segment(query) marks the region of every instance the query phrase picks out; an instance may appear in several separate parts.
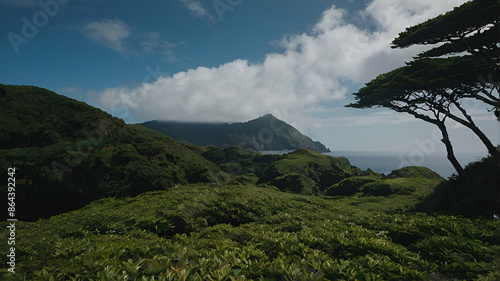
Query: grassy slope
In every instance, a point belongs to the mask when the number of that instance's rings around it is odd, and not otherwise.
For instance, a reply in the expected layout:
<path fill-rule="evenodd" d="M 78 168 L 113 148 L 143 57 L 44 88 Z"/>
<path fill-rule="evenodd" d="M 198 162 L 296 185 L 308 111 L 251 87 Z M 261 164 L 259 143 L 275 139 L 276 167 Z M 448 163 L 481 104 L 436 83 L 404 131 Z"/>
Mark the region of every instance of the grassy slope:
<path fill-rule="evenodd" d="M 164 189 L 180 184 L 202 182 L 216 185 L 232 179 L 212 163 L 165 135 L 138 125 L 126 125 L 121 121 L 100 110 L 41 88 L 24 86 L 10 86 L 0 85 L 0 103 L 4 136 L 0 152 L 0 167 L 16 167 L 17 218 L 25 220 L 34 220 L 78 208 L 96 199 L 111 196 L 133 196 L 146 191 Z M 0 195 L 6 197 L 7 187 L 6 182 L 0 184 Z"/>
<path fill-rule="evenodd" d="M 404 195 L 381 197 L 370 202 L 372 208 L 386 212 L 366 210 L 365 204 L 351 204 L 361 200 L 369 201 L 373 197 L 336 199 L 286 193 L 270 189 L 243 185 L 215 187 L 197 184 L 176 187 L 168 191 L 148 192 L 132 198 L 98 200 L 81 209 L 34 223 L 17 222 L 17 279 L 48 280 L 51 276 L 58 280 L 63 280 L 92 278 L 96 280 L 127 280 L 144 277 L 149 280 L 275 280 L 424 280 L 430 276 L 470 279 L 489 276 L 486 280 L 498 280 L 500 264 L 500 235 L 497 221 L 475 220 L 450 216 L 436 216 L 394 212 L 413 199 Z M 1 243 L 2 252 L 6 251 L 6 243 Z M 6 262 L 5 254 L 0 261 Z M 0 223 L 4 230 L 6 223 Z"/>

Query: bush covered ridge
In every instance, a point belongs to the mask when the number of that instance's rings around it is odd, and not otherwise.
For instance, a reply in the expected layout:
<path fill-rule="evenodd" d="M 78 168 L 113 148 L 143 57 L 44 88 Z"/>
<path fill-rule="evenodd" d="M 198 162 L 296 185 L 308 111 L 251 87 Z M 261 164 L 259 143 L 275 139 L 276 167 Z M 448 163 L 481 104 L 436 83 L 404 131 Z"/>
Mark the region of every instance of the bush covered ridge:
<path fill-rule="evenodd" d="M 146 191 L 165 189 L 180 184 L 202 182 L 213 184 L 221 184 L 230 176 L 223 172 L 214 164 L 169 138 L 149 129 L 139 126 L 127 125 L 114 137 L 106 138 L 88 154 L 81 151 L 68 151 L 63 147 L 49 152 L 47 148 L 24 148 L 5 150 L 0 150 L 0 162 L 4 168 L 8 165 L 17 167 L 17 192 L 24 195 L 18 201 L 19 218 L 26 220 L 35 220 L 41 217 L 46 217 L 80 207 L 96 199 L 112 196 L 133 196 Z M 54 163 L 65 163 L 67 155 L 78 155 L 81 160 L 77 166 L 59 176 L 57 167 Z M 77 147 L 77 143 L 70 143 L 65 146 Z M 2 193 L 6 193 L 6 186 L 2 187 Z"/>
<path fill-rule="evenodd" d="M 78 208 L 96 199 L 112 196 L 133 196 L 147 191 L 163 189 L 180 184 L 203 182 L 217 185 L 230 180 L 225 178 L 229 175 L 201 156 L 165 135 L 138 125 L 128 125 L 106 113 L 90 106 L 37 87 L 0 85 L 0 114 L 5 115 L 12 114 L 5 119 L 1 119 L 5 126 L 0 127 L 5 134 L 0 151 L 0 163 L 2 167 L 16 167 L 18 172 L 16 178 L 17 193 L 23 196 L 16 198 L 18 218 L 24 220 L 36 220 Z M 1 196 L 6 196 L 7 188 L 6 182 L 0 185 Z M 18 139 L 30 140 L 23 142 L 9 142 Z M 45 136 L 56 136 L 53 138 L 45 138 Z M 50 128 L 42 124 L 51 124 Z M 8 145 L 17 145 L 14 149 Z"/>
<path fill-rule="evenodd" d="M 447 181 L 443 182 L 436 188 L 435 192 L 431 194 L 416 206 L 416 210 L 427 212 L 439 212 L 447 214 L 462 215 L 472 217 L 481 216 L 489 219 L 493 218 L 493 214 L 500 214 L 500 167 L 493 157 L 490 156 L 476 162 L 470 163 L 464 170 L 471 182 L 470 186 L 464 185 L 458 177 L 454 175 Z"/>
<path fill-rule="evenodd" d="M 98 200 L 81 209 L 32 223 L 19 222 L 18 230 L 20 259 L 16 275 L 19 279 L 46 280 L 52 277 L 56 280 L 300 280 L 426 280 L 431 277 L 489 280 L 498 280 L 500 261 L 500 231 L 498 221 L 396 212 L 404 204 L 398 196 L 374 204 L 394 206 L 384 212 L 367 211 L 363 204 L 356 204 L 347 197 L 341 200 L 287 193 L 248 185 L 230 185 L 223 187 L 211 187 L 197 184 L 176 187 L 168 191 L 155 191 L 128 198 Z"/>
<path fill-rule="evenodd" d="M 0 149 L 36 147 L 44 147 L 65 141 L 71 142 L 82 139 L 87 139 L 97 131 L 101 131 L 104 124 L 115 129 L 123 128 L 125 124 L 122 120 L 118 119 L 99 109 L 73 99 L 61 96 L 51 91 L 42 88 L 31 86 L 17 86 L 0 84 L 0 136 L 1 134 Z M 115 130 L 105 131 L 105 136 L 113 135 Z"/>
<path fill-rule="evenodd" d="M 296 193 L 312 195 L 348 196 L 358 194 L 362 195 L 387 196 L 392 194 L 415 195 L 421 198 L 431 193 L 434 187 L 444 180 L 436 173 L 424 167 L 406 167 L 395 170 L 387 176 L 376 173 L 370 170 L 364 171 L 350 164 L 345 157 L 333 157 L 305 149 L 299 150 L 282 155 L 264 155 L 258 152 L 254 152 L 235 147 L 221 148 L 210 146 L 197 151 L 205 158 L 217 164 L 222 170 L 235 175 L 237 180 L 241 183 L 249 183 L 278 189 L 282 191 Z"/>

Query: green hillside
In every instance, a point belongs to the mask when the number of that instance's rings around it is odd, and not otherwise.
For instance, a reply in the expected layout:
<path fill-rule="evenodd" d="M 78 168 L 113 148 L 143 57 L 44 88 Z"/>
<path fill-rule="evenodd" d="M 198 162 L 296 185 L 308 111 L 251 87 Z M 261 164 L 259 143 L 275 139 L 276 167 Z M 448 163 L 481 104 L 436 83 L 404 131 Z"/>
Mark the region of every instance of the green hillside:
<path fill-rule="evenodd" d="M 317 195 L 330 185 L 338 182 L 345 178 L 367 173 L 354 166 L 351 166 L 348 160 L 342 157 L 333 157 L 325 155 L 309 150 L 304 149 L 295 151 L 284 155 L 264 155 L 259 152 L 251 151 L 243 149 L 237 147 L 219 148 L 211 146 L 205 148 L 201 155 L 207 159 L 217 164 L 222 170 L 235 175 L 237 180 L 241 183 L 249 183 L 276 188 L 283 191 L 305 194 Z"/>
<path fill-rule="evenodd" d="M 165 189 L 180 184 L 201 182 L 218 185 L 225 180 L 225 173 L 220 171 L 217 166 L 165 135 L 138 125 L 128 125 L 100 110 L 41 88 L 33 87 L 0 85 L 0 111 L 2 115 L 2 146 L 0 152 L 0 167 L 16 167 L 17 217 L 24 220 L 34 220 L 78 208 L 96 199 L 112 196 L 133 196 L 146 191 Z M 7 186 L 5 181 L 0 187 L 1 195 L 6 197 Z"/>
<path fill-rule="evenodd" d="M 116 135 L 117 131 L 125 126 L 122 120 L 115 118 L 101 110 L 75 100 L 61 96 L 42 88 L 31 86 L 0 85 L 0 136 L 0 149 L 34 147 L 45 147 L 63 141 L 71 142 L 82 139 L 88 139 L 90 134 L 93 138 L 98 134 L 105 136 Z"/>

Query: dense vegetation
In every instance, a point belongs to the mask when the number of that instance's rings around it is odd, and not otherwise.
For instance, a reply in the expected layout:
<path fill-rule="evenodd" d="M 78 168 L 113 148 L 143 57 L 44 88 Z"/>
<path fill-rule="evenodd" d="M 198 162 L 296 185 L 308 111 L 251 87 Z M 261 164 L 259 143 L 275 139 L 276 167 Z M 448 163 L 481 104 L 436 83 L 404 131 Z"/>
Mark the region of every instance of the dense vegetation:
<path fill-rule="evenodd" d="M 139 280 L 466 280 L 498 280 L 500 276 L 500 231 L 498 221 L 399 212 L 415 202 L 410 196 L 396 195 L 385 197 L 361 196 L 333 198 L 292 194 L 250 185 L 232 185 L 217 187 L 196 184 L 175 187 L 168 190 L 144 193 L 135 197 L 98 200 L 81 209 L 33 223 L 18 222 L 17 227 L 19 261 L 16 268 L 16 280 Z M 6 252 L 6 243 L 1 243 L 1 251 Z M 5 281 L 10 276 L 2 268 Z M 1 261 L 5 264 L 6 256 L 2 255 Z M 5 222 L 0 225 L 5 230 Z"/>
<path fill-rule="evenodd" d="M 236 146 L 252 150 L 286 150 L 309 149 L 319 152 L 327 152 L 331 151 L 319 142 L 313 141 L 308 137 L 300 133 L 297 129 L 269 114 L 260 117 L 243 123 L 190 123 L 167 121 L 151 121 L 140 124 L 163 133 L 181 142 L 197 145 L 213 145 L 222 148 L 232 146 Z"/>
<path fill-rule="evenodd" d="M 0 85 L 0 111 L 2 115 L 2 131 L 6 133 L 0 151 L 0 167 L 16 167 L 17 213 L 19 219 L 28 220 L 35 220 L 78 208 L 96 199 L 111 196 L 132 196 L 147 191 L 162 189 L 179 184 L 201 182 L 220 184 L 226 176 L 217 166 L 165 135 L 138 125 L 128 125 L 104 112 L 84 104 L 37 87 L 13 86 Z M 5 181 L 0 187 L 1 196 L 6 199 L 7 185 Z M 23 138 L 24 142 L 8 142 Z M 57 136 L 51 139 L 43 136 Z M 18 143 L 16 148 L 9 147 Z M 2 213 L 3 219 L 7 215 Z"/>
<path fill-rule="evenodd" d="M 122 120 L 115 118 L 101 110 L 70 98 L 63 97 L 45 89 L 32 86 L 13 86 L 0 84 L 0 136 L 0 149 L 36 147 L 44 147 L 64 141 L 70 142 L 82 139 L 88 139 L 90 134 L 94 138 L 97 131 L 104 136 L 116 135 L 117 131 L 125 126 Z"/>
<path fill-rule="evenodd" d="M 469 185 L 465 185 L 458 176 L 453 176 L 447 181 L 441 183 L 432 194 L 429 195 L 424 201 L 417 205 L 417 211 L 434 212 L 440 212 L 446 214 L 462 215 L 470 217 L 482 216 L 488 219 L 492 219 L 494 214 L 500 215 L 500 190 L 499 186 L 500 180 L 500 167 L 494 158 L 490 156 L 477 162 L 471 163 L 464 170 L 471 182 Z"/>
<path fill-rule="evenodd" d="M 9 103 L 17 104 L 17 114 L 3 123 L 10 140 L 23 137 L 35 138 L 16 147 L 2 146 L 0 152 L 0 167 L 16 166 L 16 275 L 9 273 L 5 267 L 0 270 L 0 280 L 464 280 L 500 280 L 500 222 L 491 219 L 458 217 L 447 215 L 414 213 L 415 204 L 424 211 L 437 211 L 438 202 L 444 202 L 449 213 L 460 210 L 465 214 L 480 203 L 494 191 L 500 173 L 488 158 L 465 169 L 476 186 L 476 196 L 469 190 L 446 200 L 458 182 L 455 178 L 446 181 L 430 170 L 422 167 L 404 167 L 387 175 L 361 170 L 342 157 L 330 157 L 304 148 L 284 155 L 267 155 L 236 147 L 197 146 L 179 143 L 165 135 L 139 125 L 129 125 L 83 103 L 74 110 L 74 101 L 40 88 L 1 85 L 0 104 L 5 112 Z M 28 120 L 26 128 L 36 128 L 44 123 L 50 124 L 54 105 L 60 106 L 57 126 L 23 130 L 16 125 Z M 0 240 L 8 241 L 8 223 L 2 219 Z M 10 245 L 0 242 L 0 252 L 8 253 Z M 0 262 L 7 264 L 8 256 L 2 253 Z M 0 189 L 3 197 L 8 187 L 4 185 Z M 28 117 L 36 111 L 36 119 Z M 432 192 L 439 184 L 438 193 Z"/>

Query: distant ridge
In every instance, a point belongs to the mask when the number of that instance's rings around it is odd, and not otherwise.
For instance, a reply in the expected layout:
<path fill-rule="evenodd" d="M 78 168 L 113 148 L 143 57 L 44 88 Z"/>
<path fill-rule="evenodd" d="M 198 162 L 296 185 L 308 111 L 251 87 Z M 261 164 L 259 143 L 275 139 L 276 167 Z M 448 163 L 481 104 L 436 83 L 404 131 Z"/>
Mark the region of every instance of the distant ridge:
<path fill-rule="evenodd" d="M 271 114 L 267 114 L 256 119 L 241 123 L 212 123 L 190 122 L 164 121 L 155 120 L 143 123 L 141 125 L 160 132 L 173 138 L 181 142 L 197 145 L 212 145 L 224 148 L 224 147 L 235 146 L 247 149 L 260 151 L 271 150 L 286 150 L 309 149 L 318 152 L 331 152 L 328 148 L 318 141 L 314 141 L 310 138 L 302 134 L 296 129 L 290 125 L 278 119 Z"/>

